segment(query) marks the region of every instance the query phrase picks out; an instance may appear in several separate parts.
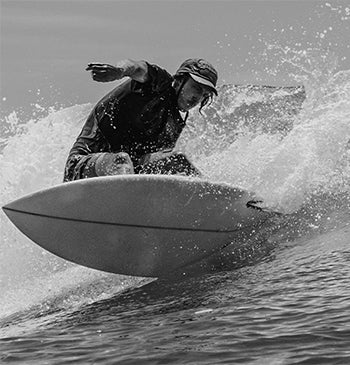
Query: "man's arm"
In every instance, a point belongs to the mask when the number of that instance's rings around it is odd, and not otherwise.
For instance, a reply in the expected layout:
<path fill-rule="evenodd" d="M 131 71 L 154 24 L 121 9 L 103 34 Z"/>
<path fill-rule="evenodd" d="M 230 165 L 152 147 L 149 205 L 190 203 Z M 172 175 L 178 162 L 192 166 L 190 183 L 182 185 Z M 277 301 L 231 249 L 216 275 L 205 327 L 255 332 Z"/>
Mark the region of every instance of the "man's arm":
<path fill-rule="evenodd" d="M 96 81 L 101 82 L 108 82 L 118 80 L 123 78 L 127 76 L 141 83 L 145 83 L 148 79 L 148 69 L 146 61 L 135 61 L 128 59 L 119 62 L 114 66 L 109 64 L 95 63 L 90 63 L 86 69 L 87 71 L 91 71 L 92 78 Z"/>

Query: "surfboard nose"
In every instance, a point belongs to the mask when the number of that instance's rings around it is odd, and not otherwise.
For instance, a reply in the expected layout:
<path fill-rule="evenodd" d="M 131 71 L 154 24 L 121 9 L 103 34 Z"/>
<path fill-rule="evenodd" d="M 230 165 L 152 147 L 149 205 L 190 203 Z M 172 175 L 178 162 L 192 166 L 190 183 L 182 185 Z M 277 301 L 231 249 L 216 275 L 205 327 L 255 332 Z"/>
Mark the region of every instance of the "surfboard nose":
<path fill-rule="evenodd" d="M 16 204 L 13 203 L 16 201 L 12 202 L 11 202 L 1 207 L 1 208 L 7 217 L 12 221 L 11 217 L 12 215 L 11 216 L 11 211 L 15 211 L 16 209 Z"/>
<path fill-rule="evenodd" d="M 27 232 L 30 227 L 31 221 L 31 217 L 36 215 L 36 213 L 32 211 L 34 210 L 29 208 L 28 204 L 30 204 L 32 199 L 32 194 L 12 201 L 8 203 L 1 207 L 3 211 L 10 221 L 23 233 L 28 236 Z"/>
<path fill-rule="evenodd" d="M 11 222 L 17 226 L 16 221 L 16 213 L 21 213 L 21 212 L 18 208 L 18 204 L 16 204 L 17 200 L 14 201 L 9 203 L 1 207 L 6 216 L 10 219 Z"/>
<path fill-rule="evenodd" d="M 2 209 L 5 213 L 9 210 L 17 209 L 16 208 L 16 200 L 11 202 L 10 202 L 5 205 L 1 207 Z"/>
<path fill-rule="evenodd" d="M 12 219 L 13 215 L 12 213 L 18 212 L 23 212 L 23 209 L 21 201 L 24 199 L 22 198 L 21 198 L 10 202 L 5 205 L 1 207 L 6 216 L 14 223 Z"/>

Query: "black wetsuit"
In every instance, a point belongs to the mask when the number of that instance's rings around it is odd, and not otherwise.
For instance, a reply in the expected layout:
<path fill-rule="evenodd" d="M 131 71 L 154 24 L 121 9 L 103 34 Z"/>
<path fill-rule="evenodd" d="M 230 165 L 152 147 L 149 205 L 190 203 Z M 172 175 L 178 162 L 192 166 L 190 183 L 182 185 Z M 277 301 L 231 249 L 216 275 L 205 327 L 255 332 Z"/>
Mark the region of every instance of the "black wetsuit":
<path fill-rule="evenodd" d="M 69 154 L 65 169 L 64 182 L 94 176 L 94 165 L 101 152 L 124 152 L 128 153 L 134 165 L 136 173 L 148 173 L 147 168 L 143 171 L 138 165 L 140 157 L 146 154 L 173 148 L 185 125 L 185 121 L 181 116 L 177 104 L 177 95 L 172 85 L 173 77 L 164 69 L 147 63 L 148 71 L 148 81 L 143 83 L 130 79 L 119 85 L 98 102 L 89 116 L 81 132 L 73 146 Z"/>

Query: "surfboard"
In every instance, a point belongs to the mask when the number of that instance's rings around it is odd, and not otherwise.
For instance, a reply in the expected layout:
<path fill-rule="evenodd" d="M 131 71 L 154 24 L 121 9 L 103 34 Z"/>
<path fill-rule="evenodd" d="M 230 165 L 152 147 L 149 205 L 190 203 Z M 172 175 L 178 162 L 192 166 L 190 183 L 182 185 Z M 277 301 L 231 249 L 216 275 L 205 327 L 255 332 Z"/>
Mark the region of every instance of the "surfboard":
<path fill-rule="evenodd" d="M 269 217 L 268 213 L 252 208 L 250 202 L 256 198 L 252 193 L 227 185 L 180 176 L 154 175 L 124 175 L 92 178 L 65 183 L 25 196 L 6 205 L 2 209 L 19 230 L 43 248 L 60 257 L 78 264 L 103 271 L 126 275 L 155 277 L 168 276 L 171 271 L 184 267 L 209 255 L 233 241 L 249 235 Z"/>

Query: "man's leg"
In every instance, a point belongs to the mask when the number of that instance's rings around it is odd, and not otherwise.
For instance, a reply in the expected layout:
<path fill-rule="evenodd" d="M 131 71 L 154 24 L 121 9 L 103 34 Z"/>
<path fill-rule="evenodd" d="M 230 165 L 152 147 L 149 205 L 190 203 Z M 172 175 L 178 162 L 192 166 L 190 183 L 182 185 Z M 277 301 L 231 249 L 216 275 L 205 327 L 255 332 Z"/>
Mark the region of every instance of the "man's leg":
<path fill-rule="evenodd" d="M 134 169 L 133 164 L 130 157 L 127 153 L 123 152 L 117 153 L 103 153 L 96 159 L 95 166 L 95 171 L 97 176 L 115 175 L 128 174 L 134 174 Z"/>
<path fill-rule="evenodd" d="M 133 164 L 128 154 L 123 152 L 117 153 L 96 153 L 88 155 L 74 155 L 69 158 L 66 164 L 64 179 L 65 182 L 87 178 L 102 176 L 125 174 L 133 174 L 134 172 Z"/>

